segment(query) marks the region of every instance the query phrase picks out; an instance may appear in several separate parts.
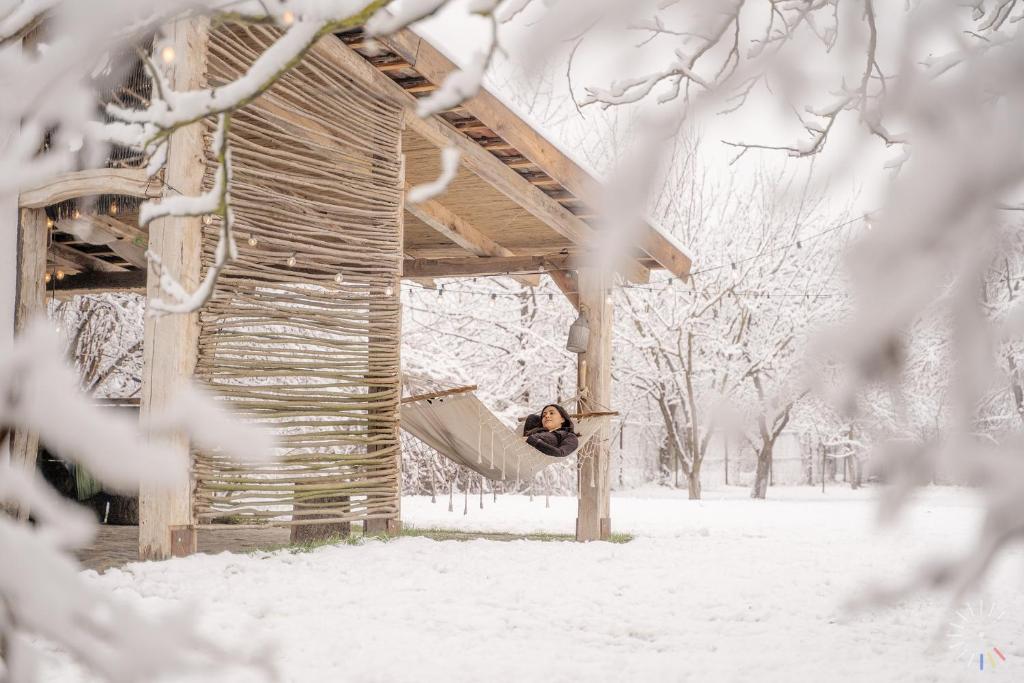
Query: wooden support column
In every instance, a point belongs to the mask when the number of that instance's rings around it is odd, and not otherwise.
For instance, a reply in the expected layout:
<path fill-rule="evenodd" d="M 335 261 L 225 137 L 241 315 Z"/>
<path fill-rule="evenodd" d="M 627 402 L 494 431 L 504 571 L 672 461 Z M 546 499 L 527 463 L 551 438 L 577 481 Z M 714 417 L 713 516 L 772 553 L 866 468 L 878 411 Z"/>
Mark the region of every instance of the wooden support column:
<path fill-rule="evenodd" d="M 147 316 L 145 320 L 141 412 L 143 421 L 164 410 L 192 377 L 196 363 L 198 339 L 198 314 Z M 165 559 L 173 555 L 189 554 L 196 550 L 192 504 L 192 485 L 190 481 L 184 485 L 170 486 L 147 482 L 140 489 L 139 512 L 139 559 Z M 168 217 L 152 222 L 149 233 L 149 248 L 162 259 L 163 268 L 191 291 L 200 283 L 202 227 L 200 217 Z M 172 196 L 178 192 L 188 195 L 199 195 L 206 167 L 202 123 L 195 123 L 170 135 L 166 171 L 166 196 Z M 204 87 L 208 32 L 208 20 L 198 18 L 178 21 L 167 31 L 177 57 L 170 68 L 169 77 L 172 87 L 178 91 Z M 178 457 L 191 465 L 190 443 L 184 433 L 166 437 Z M 147 299 L 162 297 L 157 276 L 150 270 L 147 281 Z"/>
<path fill-rule="evenodd" d="M 14 329 L 15 336 L 19 335 L 30 321 L 40 315 L 45 315 L 45 278 L 48 234 L 46 215 L 44 209 L 22 209 L 19 213 L 17 233 L 15 310 Z M 11 462 L 13 467 L 20 468 L 30 472 L 35 469 L 38 447 L 38 434 L 17 429 L 13 435 L 11 446 Z M 13 511 L 19 519 L 27 519 L 30 510 L 19 508 Z"/>
<path fill-rule="evenodd" d="M 395 491 L 396 509 L 394 516 L 386 519 L 367 519 L 364 523 L 364 535 L 376 535 L 385 534 L 393 536 L 399 534 L 401 530 L 401 478 L 402 454 L 399 427 L 396 422 L 394 438 L 399 447 L 395 454 L 396 466 L 396 484 L 397 490 Z M 399 136 L 398 145 L 398 153 L 401 160 L 401 169 L 399 175 L 399 186 L 402 190 L 398 206 L 398 243 L 400 247 L 404 244 L 405 189 L 405 158 L 401 146 L 401 136 Z M 401 307 L 401 271 L 403 260 L 403 255 L 401 251 L 396 254 L 399 264 L 399 277 L 394 281 L 392 295 L 395 305 Z M 399 317 L 399 330 L 393 343 L 397 345 L 397 349 L 400 354 L 401 347 L 401 317 Z M 401 380 L 399 376 L 399 392 L 401 392 Z"/>
<path fill-rule="evenodd" d="M 590 332 L 586 353 L 579 355 L 579 370 L 582 412 L 611 410 L 611 352 L 613 312 L 610 297 L 613 279 L 612 273 L 592 268 L 582 268 L 578 270 L 579 302 L 587 317 Z M 578 541 L 607 540 L 611 535 L 610 512 L 609 444 L 605 434 L 600 434 L 588 444 L 580 455 L 578 511 L 576 537 Z"/>

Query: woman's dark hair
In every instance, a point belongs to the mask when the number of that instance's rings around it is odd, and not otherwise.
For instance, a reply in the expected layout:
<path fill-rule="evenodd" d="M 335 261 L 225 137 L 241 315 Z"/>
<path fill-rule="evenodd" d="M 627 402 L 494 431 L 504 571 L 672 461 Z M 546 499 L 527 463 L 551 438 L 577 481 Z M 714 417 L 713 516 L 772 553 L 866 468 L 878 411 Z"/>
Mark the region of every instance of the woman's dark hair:
<path fill-rule="evenodd" d="M 554 407 L 563 419 L 564 422 L 560 429 L 566 430 L 575 434 L 575 426 L 569 414 L 561 405 L 555 404 L 548 404 L 543 407 L 540 414 L 543 415 L 543 411 L 548 407 Z"/>

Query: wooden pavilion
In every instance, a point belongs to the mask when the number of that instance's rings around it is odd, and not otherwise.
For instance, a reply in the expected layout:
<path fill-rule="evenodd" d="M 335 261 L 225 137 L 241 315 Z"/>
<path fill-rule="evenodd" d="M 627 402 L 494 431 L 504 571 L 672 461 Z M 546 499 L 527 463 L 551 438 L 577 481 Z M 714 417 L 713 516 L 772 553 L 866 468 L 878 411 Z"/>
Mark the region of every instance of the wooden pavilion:
<path fill-rule="evenodd" d="M 579 365 L 584 406 L 610 406 L 611 275 L 579 264 L 595 233 L 596 181 L 488 91 L 427 120 L 414 115 L 417 99 L 436 89 L 455 65 L 426 41 L 407 29 L 372 46 L 359 29 L 322 39 L 305 60 L 262 97 L 234 116 L 231 135 L 234 162 L 233 197 L 240 256 L 221 276 L 214 300 L 198 315 L 146 317 L 142 415 L 166 406 L 181 383 L 196 376 L 246 418 L 273 426 L 286 449 L 278 467 L 227 463 L 215 453 L 192 452 L 183 438 L 174 445 L 193 462 L 193 480 L 184 490 L 144 489 L 140 492 L 140 557 L 161 558 L 194 551 L 197 530 L 225 523 L 290 524 L 295 538 L 347 532 L 351 521 L 362 521 L 367 532 L 395 531 L 400 521 L 400 280 L 510 275 L 531 286 L 546 271 L 575 308 L 587 311 L 591 337 Z M 159 296 L 155 274 L 147 272 L 145 250 L 150 248 L 184 284 L 197 284 L 216 244 L 217 220 L 175 217 L 136 227 L 140 200 L 201 191 L 211 183 L 210 126 L 199 123 L 172 135 L 166 171 L 152 180 L 130 158 L 100 170 L 71 173 L 20 195 L 16 327 L 42 308 L 47 288 L 62 296 L 84 292 L 133 290 Z M 194 19 L 172 27 L 176 58 L 169 76 L 178 90 L 216 84 L 236 78 L 279 34 L 270 27 L 229 25 L 211 29 Z M 610 534 L 608 444 L 582 462 L 580 496 L 576 536 L 581 540 L 605 538 Z M 691 259 L 660 228 L 647 224 L 622 276 L 632 282 L 647 282 L 651 269 L 662 268 L 687 278 Z M 439 176 L 440 149 L 448 145 L 461 151 L 460 171 L 442 196 L 414 205 L 404 203 L 404 188 Z M 33 434 L 16 435 L 14 459 L 31 463 L 38 445 Z"/>

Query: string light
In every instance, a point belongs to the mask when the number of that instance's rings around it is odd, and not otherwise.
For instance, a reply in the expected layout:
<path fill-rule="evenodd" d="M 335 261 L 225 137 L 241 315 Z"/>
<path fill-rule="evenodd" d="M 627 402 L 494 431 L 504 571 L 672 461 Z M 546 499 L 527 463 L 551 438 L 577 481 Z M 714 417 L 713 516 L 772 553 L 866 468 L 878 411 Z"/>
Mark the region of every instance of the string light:
<path fill-rule="evenodd" d="M 212 222 L 212 218 L 209 214 L 202 216 L 202 220 L 203 224 L 209 226 Z"/>
<path fill-rule="evenodd" d="M 296 265 L 297 261 L 295 254 L 294 253 L 287 259 L 287 263 L 288 267 L 293 267 Z"/>
<path fill-rule="evenodd" d="M 390 285 L 386 287 L 385 292 L 385 296 L 389 297 L 393 295 L 394 291 L 393 287 Z"/>
<path fill-rule="evenodd" d="M 285 25 L 290 25 L 294 23 L 295 17 L 294 13 L 290 10 L 286 10 L 282 15 L 282 20 Z"/>
<path fill-rule="evenodd" d="M 171 45 L 167 45 L 162 48 L 161 53 L 161 57 L 164 62 L 169 64 L 174 61 L 176 54 L 174 49 Z"/>
<path fill-rule="evenodd" d="M 44 280 L 46 283 L 50 283 L 52 278 L 50 272 L 46 272 L 44 276 Z"/>
<path fill-rule="evenodd" d="M 258 242 L 257 238 L 252 234 L 249 235 L 247 242 L 249 246 L 253 247 L 257 246 Z"/>
<path fill-rule="evenodd" d="M 108 209 L 108 213 L 112 216 L 117 215 L 118 209 L 117 203 L 112 201 Z"/>
<path fill-rule="evenodd" d="M 340 271 L 334 276 L 334 281 L 339 285 L 343 283 L 344 279 L 343 275 Z"/>
<path fill-rule="evenodd" d="M 65 275 L 64 271 L 60 270 L 56 270 L 56 279 L 59 281 L 64 279 Z"/>
<path fill-rule="evenodd" d="M 55 223 L 52 218 L 47 217 L 47 220 L 46 225 L 47 223 L 47 228 L 50 229 L 54 228 L 55 224 Z"/>
<path fill-rule="evenodd" d="M 77 220 L 81 217 L 80 211 L 76 208 L 73 213 L 73 218 Z"/>

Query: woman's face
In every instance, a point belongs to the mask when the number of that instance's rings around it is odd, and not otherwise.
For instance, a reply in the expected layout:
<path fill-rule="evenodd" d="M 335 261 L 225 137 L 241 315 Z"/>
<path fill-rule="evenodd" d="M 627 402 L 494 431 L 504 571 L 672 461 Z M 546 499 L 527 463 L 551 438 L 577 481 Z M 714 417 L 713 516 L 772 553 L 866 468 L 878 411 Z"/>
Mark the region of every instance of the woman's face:
<path fill-rule="evenodd" d="M 541 418 L 544 429 L 551 431 L 556 430 L 564 424 L 564 420 L 556 408 L 552 406 L 547 406 L 542 412 Z"/>

